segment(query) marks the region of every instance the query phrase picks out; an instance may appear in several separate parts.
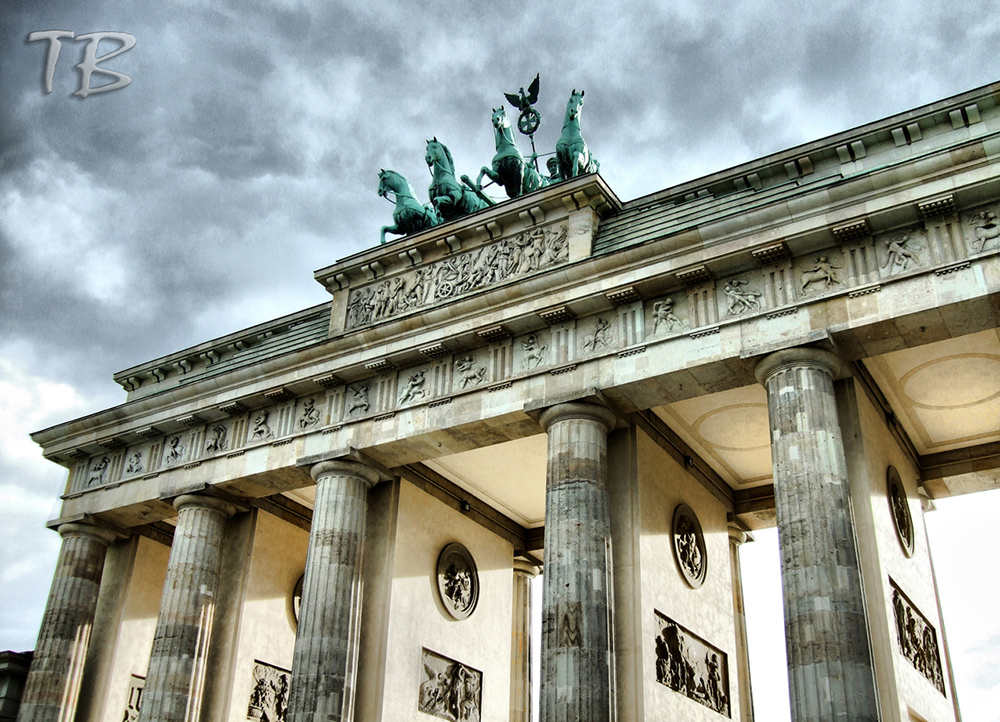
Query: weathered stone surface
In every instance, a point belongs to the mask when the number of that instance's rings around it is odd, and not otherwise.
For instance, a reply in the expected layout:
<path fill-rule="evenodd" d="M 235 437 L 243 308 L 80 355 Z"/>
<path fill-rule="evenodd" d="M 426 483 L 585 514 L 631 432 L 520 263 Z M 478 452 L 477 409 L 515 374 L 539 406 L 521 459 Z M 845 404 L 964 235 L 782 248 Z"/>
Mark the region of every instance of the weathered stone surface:
<path fill-rule="evenodd" d="M 546 508 L 545 576 L 543 581 L 541 719 L 547 722 L 607 722 L 613 719 L 613 673 L 611 639 L 611 543 L 609 503 L 607 489 L 607 433 L 614 425 L 614 415 L 606 407 L 574 403 L 557 405 L 545 411 L 540 421 L 548 433 L 548 454 Z"/>
<path fill-rule="evenodd" d="M 84 663 L 90 638 L 107 548 L 115 536 L 113 532 L 88 523 L 67 523 L 58 527 L 63 542 L 24 693 L 18 718 L 22 722 L 53 722 L 57 720 L 72 720 L 75 713 Z"/>
<path fill-rule="evenodd" d="M 794 722 L 844 721 L 859 722 L 879 720 L 864 597 L 850 504 L 844 449 L 836 409 L 833 381 L 844 369 L 840 359 L 828 351 L 810 348 L 795 348 L 772 354 L 759 363 L 756 374 L 767 390 L 771 430 L 775 496 L 780 547 L 792 715 Z"/>
<path fill-rule="evenodd" d="M 189 494 L 178 497 L 173 503 L 178 512 L 178 516 L 143 696 L 141 718 L 143 722 L 196 722 L 200 719 L 202 695 L 218 586 L 223 535 L 227 519 L 233 515 L 235 508 L 225 500 L 203 495 Z"/>
<path fill-rule="evenodd" d="M 310 535 L 299 620 L 295 646 L 287 718 L 288 722 L 314 722 L 353 719 L 355 682 L 354 675 L 361 607 L 362 581 L 361 577 L 367 509 L 367 492 L 379 477 L 375 469 L 359 463 L 348 461 L 324 461 L 312 467 L 311 472 L 316 482 L 316 500 Z"/>

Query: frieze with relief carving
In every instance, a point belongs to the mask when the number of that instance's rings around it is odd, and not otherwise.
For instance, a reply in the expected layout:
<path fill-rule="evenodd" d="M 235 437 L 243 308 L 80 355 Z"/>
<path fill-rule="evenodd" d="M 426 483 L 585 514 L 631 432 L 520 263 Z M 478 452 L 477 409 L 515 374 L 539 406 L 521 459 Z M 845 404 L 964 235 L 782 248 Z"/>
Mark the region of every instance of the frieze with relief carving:
<path fill-rule="evenodd" d="M 939 648 L 935 629 L 890 577 L 890 584 L 892 588 L 892 604 L 898 644 L 901 652 L 914 668 L 933 684 L 942 695 L 946 695 Z"/>
<path fill-rule="evenodd" d="M 90 472 L 85 487 L 89 488 L 101 485 L 106 481 L 110 460 L 108 456 L 103 456 L 94 463 L 90 468 Z"/>
<path fill-rule="evenodd" d="M 399 314 L 415 310 L 541 270 L 551 267 L 568 259 L 567 226 L 561 225 L 532 229 L 471 251 L 455 254 L 422 267 L 352 291 L 349 298 L 345 328 L 349 329 L 384 320 Z"/>
<path fill-rule="evenodd" d="M 973 230 L 974 237 L 971 241 L 971 248 L 974 253 L 981 253 L 991 247 L 1000 246 L 1000 226 L 996 212 L 992 209 L 985 209 L 970 215 L 969 222 Z"/>
<path fill-rule="evenodd" d="M 678 310 L 675 306 L 674 298 L 668 297 L 661 300 L 654 302 L 651 311 L 653 322 L 652 334 L 656 335 L 660 333 L 668 333 L 685 330 L 689 327 L 689 322 L 680 316 Z"/>
<path fill-rule="evenodd" d="M 656 678 L 659 683 L 727 717 L 731 716 L 727 655 L 716 647 L 660 612 L 654 609 L 657 634 L 654 644 L 656 653 L 655 666 Z"/>

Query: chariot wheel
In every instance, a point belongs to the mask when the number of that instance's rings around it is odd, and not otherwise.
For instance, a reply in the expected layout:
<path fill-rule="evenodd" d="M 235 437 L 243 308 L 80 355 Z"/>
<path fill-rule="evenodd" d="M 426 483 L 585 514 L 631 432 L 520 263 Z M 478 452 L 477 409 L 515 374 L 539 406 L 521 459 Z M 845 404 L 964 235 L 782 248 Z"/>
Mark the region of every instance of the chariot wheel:
<path fill-rule="evenodd" d="M 452 283 L 448 281 L 443 281 L 438 285 L 437 294 L 439 298 L 447 298 L 451 296 L 454 291 L 454 287 Z"/>

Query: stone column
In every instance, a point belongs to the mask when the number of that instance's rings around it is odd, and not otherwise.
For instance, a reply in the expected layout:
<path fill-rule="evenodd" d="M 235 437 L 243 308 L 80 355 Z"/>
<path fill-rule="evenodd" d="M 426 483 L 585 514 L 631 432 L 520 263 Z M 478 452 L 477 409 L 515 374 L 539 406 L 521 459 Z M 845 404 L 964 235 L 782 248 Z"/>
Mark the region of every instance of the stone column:
<path fill-rule="evenodd" d="M 510 722 L 530 722 L 531 700 L 531 581 L 538 573 L 538 568 L 524 560 L 515 559 L 513 565 L 513 599 L 511 660 L 510 701 Z"/>
<path fill-rule="evenodd" d="M 794 348 L 773 353 L 758 364 L 756 375 L 767 391 L 784 601 L 792 718 L 795 722 L 831 721 L 874 722 L 879 718 L 869 633 L 849 493 L 843 442 L 837 415 L 833 381 L 844 372 L 842 361 L 830 352 L 813 348 Z"/>
<path fill-rule="evenodd" d="M 201 714 L 201 702 L 218 587 L 221 553 L 226 522 L 236 511 L 233 505 L 221 499 L 201 494 L 178 496 L 172 505 L 178 510 L 178 520 L 172 544 L 143 696 L 140 722 L 198 722 Z"/>
<path fill-rule="evenodd" d="M 292 677 L 287 714 L 287 722 L 338 722 L 353 720 L 353 712 L 361 605 L 362 581 L 361 576 L 365 535 L 368 490 L 379 480 L 378 471 L 368 466 L 354 461 L 324 461 L 312 467 L 311 473 L 316 482 L 316 495 L 306 563 L 298 627 L 293 658 Z"/>
<path fill-rule="evenodd" d="M 753 708 L 745 612 L 742 585 L 742 577 L 738 549 L 753 537 L 730 522 L 729 530 L 730 552 L 736 644 L 736 660 L 740 701 L 740 722 L 754 722 Z"/>
<path fill-rule="evenodd" d="M 97 605 L 98 595 L 108 546 L 115 538 L 114 532 L 89 523 L 63 523 L 58 529 L 63 541 L 18 716 L 18 722 L 71 722 L 75 715 L 83 668 Z"/>
<path fill-rule="evenodd" d="M 611 595 L 612 586 L 610 517 L 607 484 L 607 435 L 616 422 L 613 413 L 603 406 L 571 402 L 546 409 L 540 420 L 548 435 L 548 448 L 542 624 L 542 670 L 540 712 L 543 722 L 608 722 L 614 718 L 614 680 Z"/>

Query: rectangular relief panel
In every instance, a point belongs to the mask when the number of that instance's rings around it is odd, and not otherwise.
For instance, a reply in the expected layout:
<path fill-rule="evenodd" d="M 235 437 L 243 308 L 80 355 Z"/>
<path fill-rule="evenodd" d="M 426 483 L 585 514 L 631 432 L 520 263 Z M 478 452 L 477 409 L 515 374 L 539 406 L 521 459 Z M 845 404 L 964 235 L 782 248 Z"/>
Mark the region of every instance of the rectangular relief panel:
<path fill-rule="evenodd" d="M 452 722 L 478 722 L 481 718 L 482 686 L 482 672 L 427 649 L 422 648 L 422 665 L 424 676 L 419 688 L 418 711 Z"/>
<path fill-rule="evenodd" d="M 286 718 L 291 671 L 254 659 L 253 677 L 253 687 L 248 705 L 247 719 L 264 722 L 285 722 Z"/>
<path fill-rule="evenodd" d="M 660 631 L 655 640 L 656 660 L 656 680 L 671 689 L 727 717 L 731 717 L 728 671 L 728 656 L 716 647 L 655 609 L 656 628 Z"/>
<path fill-rule="evenodd" d="M 931 682 L 942 695 L 946 695 L 936 631 L 926 618 L 900 589 L 890 577 L 889 581 L 892 588 L 892 604 L 898 644 L 901 652 L 911 665 Z"/>

